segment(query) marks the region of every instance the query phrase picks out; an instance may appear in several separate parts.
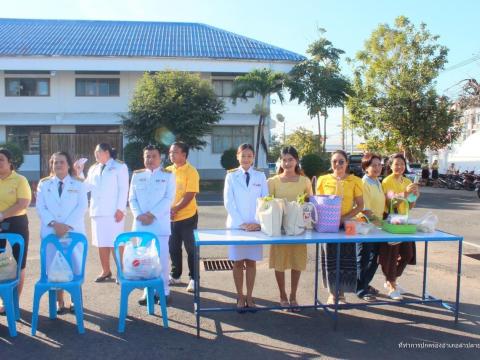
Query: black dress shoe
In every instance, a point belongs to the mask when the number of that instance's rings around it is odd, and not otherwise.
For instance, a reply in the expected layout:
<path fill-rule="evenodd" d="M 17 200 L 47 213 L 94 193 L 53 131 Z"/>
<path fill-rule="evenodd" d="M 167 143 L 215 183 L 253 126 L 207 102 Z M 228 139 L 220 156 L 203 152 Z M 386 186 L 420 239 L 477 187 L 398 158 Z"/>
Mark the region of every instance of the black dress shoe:
<path fill-rule="evenodd" d="M 112 278 L 112 274 L 110 271 L 108 274 L 99 276 L 96 278 L 94 282 L 100 283 Z"/>

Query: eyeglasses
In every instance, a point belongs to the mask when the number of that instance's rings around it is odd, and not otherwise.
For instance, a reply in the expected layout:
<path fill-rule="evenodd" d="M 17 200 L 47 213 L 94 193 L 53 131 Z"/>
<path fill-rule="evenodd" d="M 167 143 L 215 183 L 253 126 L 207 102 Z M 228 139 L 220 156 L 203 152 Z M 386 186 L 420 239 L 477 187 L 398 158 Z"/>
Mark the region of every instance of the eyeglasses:
<path fill-rule="evenodd" d="M 334 164 L 343 165 L 345 164 L 345 160 L 341 159 L 339 160 L 332 160 L 333 165 Z"/>

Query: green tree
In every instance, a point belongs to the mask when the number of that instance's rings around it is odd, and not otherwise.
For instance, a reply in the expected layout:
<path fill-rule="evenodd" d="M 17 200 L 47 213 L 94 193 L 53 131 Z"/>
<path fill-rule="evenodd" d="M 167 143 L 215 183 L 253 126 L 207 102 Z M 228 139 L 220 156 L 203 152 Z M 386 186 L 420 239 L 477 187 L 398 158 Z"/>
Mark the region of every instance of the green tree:
<path fill-rule="evenodd" d="M 428 148 L 435 150 L 444 147 L 458 136 L 459 130 L 456 124 L 459 115 L 451 109 L 451 104 L 447 98 L 439 96 L 435 90 L 435 79 L 447 61 L 448 49 L 437 43 L 438 37 L 429 33 L 424 23 L 417 29 L 406 17 L 401 16 L 396 19 L 393 27 L 385 24 L 379 26 L 365 43 L 365 48 L 356 55 L 354 74 L 353 93 L 347 104 L 351 117 L 351 121 L 368 143 L 384 144 L 384 148 L 388 148 L 393 144 L 397 144 L 397 150 L 403 150 L 408 155 L 417 152 L 423 152 Z"/>
<path fill-rule="evenodd" d="M 277 135 L 272 135 L 271 139 L 269 143 L 269 148 L 267 156 L 267 161 L 271 163 L 273 163 L 277 161 L 279 157 L 281 150 L 283 146 Z"/>
<path fill-rule="evenodd" d="M 129 170 L 132 171 L 144 168 L 143 153 L 143 149 L 146 144 L 139 142 L 130 142 L 125 145 L 123 150 L 123 154 L 124 160 L 127 165 Z"/>
<path fill-rule="evenodd" d="M 287 145 L 295 147 L 300 157 L 304 156 L 304 155 L 313 153 L 317 152 L 318 136 L 313 133 L 314 132 L 303 127 L 299 127 L 292 133 L 287 136 L 286 141 Z"/>
<path fill-rule="evenodd" d="M 306 176 L 312 179 L 314 175 L 317 177 L 326 173 L 330 167 L 330 163 L 329 160 L 315 153 L 311 153 L 313 154 L 308 154 L 302 157 L 300 161 L 303 170 Z"/>
<path fill-rule="evenodd" d="M 130 103 L 128 115 L 123 117 L 123 126 L 126 136 L 132 141 L 144 144 L 154 144 L 168 146 L 175 141 L 182 141 L 188 144 L 193 148 L 200 149 L 205 146 L 207 142 L 202 138 L 210 132 L 213 125 L 219 122 L 225 110 L 224 102 L 216 96 L 209 81 L 199 79 L 199 75 L 175 71 L 167 71 L 154 74 L 145 73 L 137 84 L 134 95 Z"/>
<path fill-rule="evenodd" d="M 298 104 L 303 103 L 307 106 L 309 117 L 317 119 L 319 136 L 317 148 L 319 152 L 326 149 L 326 122 L 328 115 L 328 108 L 335 107 L 339 107 L 343 105 L 350 90 L 350 84 L 346 77 L 341 74 L 339 63 L 340 57 L 345 51 L 334 47 L 330 41 L 321 35 L 319 39 L 312 43 L 307 49 L 307 53 L 311 55 L 311 58 L 295 65 L 290 72 L 286 84 L 290 93 L 290 100 L 298 100 Z M 323 116 L 324 121 L 323 130 L 323 148 L 320 142 L 322 138 L 320 116 Z M 319 29 L 320 34 L 326 33 L 324 29 Z"/>
<path fill-rule="evenodd" d="M 223 152 L 223 153 L 220 160 L 221 166 L 226 170 L 228 170 L 236 168 L 240 165 L 237 159 L 237 150 L 235 149 L 228 149 Z"/>
<path fill-rule="evenodd" d="M 272 94 L 276 94 L 282 104 L 284 97 L 282 91 L 285 78 L 285 73 L 275 72 L 269 69 L 264 68 L 262 69 L 256 69 L 244 75 L 235 78 L 231 97 L 234 105 L 238 98 L 246 100 L 250 94 L 258 95 L 261 99 L 260 105 L 255 106 L 253 113 L 259 116 L 255 149 L 255 159 L 254 166 L 258 166 L 259 147 L 261 142 L 265 155 L 269 151 L 264 136 L 264 131 L 265 121 L 269 114 L 269 108 L 267 101 Z"/>

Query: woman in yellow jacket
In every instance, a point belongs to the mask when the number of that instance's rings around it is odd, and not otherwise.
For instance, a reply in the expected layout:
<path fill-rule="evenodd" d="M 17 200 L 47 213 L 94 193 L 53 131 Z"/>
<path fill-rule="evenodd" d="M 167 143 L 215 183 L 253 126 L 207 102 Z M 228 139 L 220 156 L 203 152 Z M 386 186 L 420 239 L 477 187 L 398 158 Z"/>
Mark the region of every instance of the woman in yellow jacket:
<path fill-rule="evenodd" d="M 346 220 L 352 218 L 362 211 L 364 206 L 363 199 L 363 187 L 361 179 L 347 172 L 348 166 L 348 158 L 346 153 L 340 149 L 331 154 L 331 166 L 333 173 L 319 177 L 316 189 L 316 194 L 333 195 L 337 195 L 342 196 L 341 215 L 341 227 Z M 349 244 L 345 243 L 341 244 L 340 255 L 340 274 L 339 303 L 345 303 L 344 291 L 356 292 L 357 276 L 356 251 L 355 244 Z M 337 244 L 322 244 L 322 274 L 324 283 L 330 294 L 326 304 L 330 305 L 335 303 L 336 283 L 336 264 Z"/>

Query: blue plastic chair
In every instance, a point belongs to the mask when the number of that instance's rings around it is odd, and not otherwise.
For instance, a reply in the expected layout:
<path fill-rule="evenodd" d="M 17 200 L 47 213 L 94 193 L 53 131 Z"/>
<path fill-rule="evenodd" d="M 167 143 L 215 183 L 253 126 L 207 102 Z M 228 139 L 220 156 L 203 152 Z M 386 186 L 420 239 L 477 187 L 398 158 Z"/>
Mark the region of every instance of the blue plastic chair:
<path fill-rule="evenodd" d="M 147 288 L 147 312 L 150 316 L 154 314 L 154 290 L 156 290 L 159 296 L 164 328 L 168 328 L 168 319 L 166 301 L 164 290 L 164 281 L 161 277 L 145 280 L 131 280 L 124 278 L 123 269 L 121 265 L 119 246 L 122 246 L 133 238 L 137 238 L 141 239 L 138 245 L 139 246 L 149 247 L 154 240 L 158 255 L 160 256 L 160 247 L 158 239 L 153 233 L 145 232 L 126 232 L 117 236 L 114 246 L 115 258 L 118 271 L 118 275 L 117 275 L 121 290 L 119 321 L 118 331 L 122 334 L 125 330 L 125 323 L 128 310 L 128 298 L 132 290 L 139 288 L 140 289 Z"/>
<path fill-rule="evenodd" d="M 39 281 L 35 285 L 32 318 L 32 336 L 35 336 L 37 330 L 39 306 L 40 300 L 44 293 L 48 291 L 49 295 L 49 318 L 53 320 L 57 317 L 56 298 L 56 291 L 63 289 L 70 293 L 75 306 L 75 312 L 78 332 L 81 334 L 85 333 L 83 321 L 83 306 L 82 285 L 84 281 L 85 267 L 87 255 L 87 239 L 83 234 L 71 232 L 67 236 L 72 240 L 68 247 L 64 248 L 56 235 L 50 234 L 42 240 L 40 252 L 41 260 L 41 272 Z M 67 282 L 49 282 L 48 279 L 46 265 L 46 254 L 47 246 L 50 244 L 63 254 L 73 271 L 73 251 L 78 243 L 83 244 L 83 252 L 78 275 L 74 273 L 73 281 Z"/>
<path fill-rule="evenodd" d="M 0 282 L 0 296 L 3 300 L 6 313 L 9 332 L 12 337 L 17 336 L 16 325 L 16 321 L 20 319 L 18 285 L 20 276 L 21 266 L 24 254 L 24 240 L 21 235 L 12 233 L 0 233 L 0 240 L 6 240 L 12 247 L 19 246 L 20 250 L 17 265 L 16 279 Z"/>

